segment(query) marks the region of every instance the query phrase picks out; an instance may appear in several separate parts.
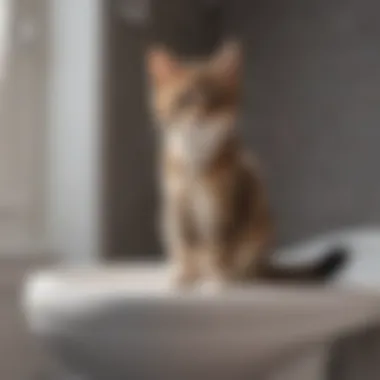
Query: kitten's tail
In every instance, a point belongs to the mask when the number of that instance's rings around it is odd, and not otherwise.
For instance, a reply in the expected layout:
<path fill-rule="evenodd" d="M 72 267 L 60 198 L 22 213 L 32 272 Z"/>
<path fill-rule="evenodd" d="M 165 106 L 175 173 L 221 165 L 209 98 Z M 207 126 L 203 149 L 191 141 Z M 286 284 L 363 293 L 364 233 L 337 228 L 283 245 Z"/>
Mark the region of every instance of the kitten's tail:
<path fill-rule="evenodd" d="M 265 280 L 269 280 L 289 282 L 316 282 L 329 280 L 333 276 L 341 269 L 343 268 L 347 261 L 349 256 L 346 249 L 340 247 L 338 248 L 334 248 L 327 253 L 319 260 L 315 263 L 301 266 L 285 266 L 267 262 L 260 267 L 258 278 Z"/>

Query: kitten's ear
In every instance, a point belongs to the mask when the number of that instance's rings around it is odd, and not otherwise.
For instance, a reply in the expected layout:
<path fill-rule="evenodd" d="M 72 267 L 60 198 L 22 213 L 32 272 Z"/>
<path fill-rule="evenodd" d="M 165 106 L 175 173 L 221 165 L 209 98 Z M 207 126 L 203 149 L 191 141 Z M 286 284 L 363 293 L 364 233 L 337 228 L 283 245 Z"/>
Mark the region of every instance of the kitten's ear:
<path fill-rule="evenodd" d="M 212 58 L 211 62 L 214 72 L 232 84 L 237 84 L 240 78 L 242 68 L 243 60 L 242 56 L 241 45 L 235 40 L 228 40 L 218 49 Z"/>
<path fill-rule="evenodd" d="M 180 72 L 180 65 L 178 61 L 174 55 L 164 48 L 160 47 L 154 47 L 148 51 L 146 59 L 147 69 L 153 83 L 157 85 L 162 84 L 166 82 L 175 76 Z"/>

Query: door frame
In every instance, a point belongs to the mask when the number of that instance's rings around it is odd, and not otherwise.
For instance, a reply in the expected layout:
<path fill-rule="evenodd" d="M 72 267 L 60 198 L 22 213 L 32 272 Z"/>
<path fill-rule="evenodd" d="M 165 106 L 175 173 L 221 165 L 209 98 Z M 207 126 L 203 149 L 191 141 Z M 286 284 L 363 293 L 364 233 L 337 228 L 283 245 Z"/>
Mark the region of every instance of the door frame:
<path fill-rule="evenodd" d="M 50 0 L 51 36 L 50 41 L 52 62 L 51 67 L 51 84 L 49 94 L 49 134 L 48 143 L 49 149 L 48 170 L 49 174 L 48 185 L 49 192 L 48 211 L 48 235 L 51 249 L 61 261 L 86 264 L 98 261 L 102 255 L 102 161 L 102 149 L 103 101 L 102 97 L 103 79 L 103 68 L 104 2 L 100 0 Z"/>

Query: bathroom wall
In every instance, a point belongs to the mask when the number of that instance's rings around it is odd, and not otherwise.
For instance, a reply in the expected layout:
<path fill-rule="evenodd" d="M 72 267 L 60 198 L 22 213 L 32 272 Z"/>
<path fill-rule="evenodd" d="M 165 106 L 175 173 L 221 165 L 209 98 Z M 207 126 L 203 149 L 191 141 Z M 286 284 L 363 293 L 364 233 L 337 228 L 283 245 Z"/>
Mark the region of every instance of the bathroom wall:
<path fill-rule="evenodd" d="M 135 24 L 118 10 L 118 2 L 110 3 L 109 69 L 107 142 L 108 146 L 108 165 L 107 230 L 108 252 L 118 255 L 148 254 L 156 255 L 159 250 L 154 221 L 157 203 L 155 196 L 154 165 L 154 136 L 145 105 L 145 82 L 143 66 L 143 54 L 148 41 L 162 40 L 180 52 L 201 54 L 211 50 L 218 38 L 218 33 L 234 34 L 242 39 L 246 58 L 244 86 L 245 93 L 240 124 L 246 145 L 258 154 L 262 162 L 278 233 L 278 244 L 288 244 L 325 232 L 346 227 L 380 222 L 380 177 L 378 173 L 380 130 L 380 44 L 379 3 L 375 0 L 271 0 L 201 1 L 172 0 L 163 2 L 151 2 L 150 19 Z"/>
<path fill-rule="evenodd" d="M 45 219 L 46 143 L 46 109 L 47 55 L 48 16 L 46 0 L 1 0 L 0 5 L 0 256 L 9 256 L 14 257 L 35 255 L 44 252 L 46 247 Z"/>

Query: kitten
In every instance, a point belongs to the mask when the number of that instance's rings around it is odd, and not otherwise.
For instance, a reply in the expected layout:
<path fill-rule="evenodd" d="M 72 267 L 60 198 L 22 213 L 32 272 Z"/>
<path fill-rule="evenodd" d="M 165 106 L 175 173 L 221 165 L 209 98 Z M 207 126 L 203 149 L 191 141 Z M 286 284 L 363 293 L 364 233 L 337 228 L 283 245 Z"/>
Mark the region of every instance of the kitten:
<path fill-rule="evenodd" d="M 234 42 L 228 42 L 207 60 L 184 62 L 162 48 L 153 48 L 148 52 L 147 65 L 151 81 L 151 105 L 159 128 L 160 148 L 160 178 L 162 194 L 162 238 L 170 259 L 175 269 L 175 280 L 178 285 L 189 285 L 201 280 L 221 284 L 255 278 L 294 280 L 318 280 L 329 276 L 343 264 L 346 255 L 341 249 L 331 252 L 319 262 L 307 267 L 288 268 L 276 267 L 270 262 L 270 246 L 273 240 L 273 228 L 270 216 L 267 197 L 256 162 L 250 158 L 240 141 L 236 125 L 240 93 L 242 57 L 239 45 Z"/>

